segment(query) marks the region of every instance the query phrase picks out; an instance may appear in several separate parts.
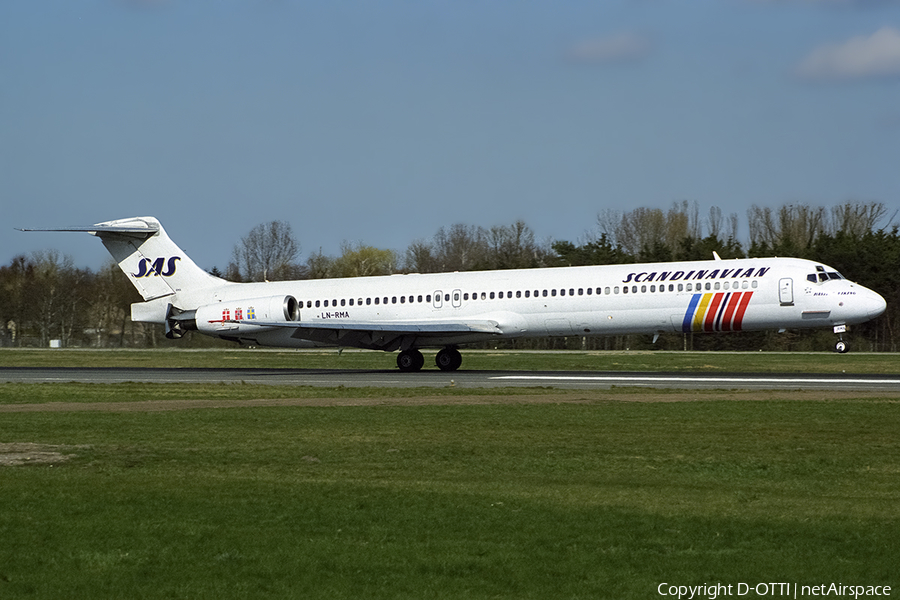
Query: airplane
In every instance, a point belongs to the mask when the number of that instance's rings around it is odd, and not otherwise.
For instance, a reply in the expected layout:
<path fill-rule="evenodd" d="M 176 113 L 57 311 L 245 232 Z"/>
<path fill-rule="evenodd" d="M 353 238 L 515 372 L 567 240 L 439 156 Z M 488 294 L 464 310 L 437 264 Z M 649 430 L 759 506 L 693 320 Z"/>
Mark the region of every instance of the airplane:
<path fill-rule="evenodd" d="M 166 337 L 176 339 L 191 330 L 247 345 L 296 348 L 314 344 L 398 352 L 397 364 L 400 371 L 418 371 L 425 366 L 421 348 L 439 348 L 435 366 L 444 371 L 457 371 L 463 360 L 457 347 L 487 340 L 524 337 L 595 336 L 642 334 L 658 335 L 669 332 L 729 332 L 830 326 L 839 337 L 834 350 L 843 353 L 849 349 L 841 335 L 851 326 L 876 318 L 886 310 L 886 301 L 877 293 L 846 279 L 834 269 L 814 261 L 792 258 L 721 259 L 715 252 L 712 260 L 679 262 L 398 275 L 315 280 L 239 283 L 225 281 L 202 270 L 170 239 L 156 217 L 135 217 L 99 223 L 91 226 L 50 229 L 19 229 L 23 231 L 83 231 L 98 236 L 144 300 L 131 306 L 132 321 L 164 325 Z"/>

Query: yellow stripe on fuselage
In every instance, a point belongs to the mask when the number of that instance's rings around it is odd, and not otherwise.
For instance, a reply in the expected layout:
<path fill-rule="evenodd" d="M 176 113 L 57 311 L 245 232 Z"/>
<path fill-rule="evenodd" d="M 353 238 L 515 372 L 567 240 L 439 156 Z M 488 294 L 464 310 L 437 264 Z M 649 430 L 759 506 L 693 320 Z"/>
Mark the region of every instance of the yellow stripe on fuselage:
<path fill-rule="evenodd" d="M 702 331 L 706 313 L 710 302 L 714 294 L 704 294 L 701 299 L 700 303 L 695 313 L 692 325 L 693 331 Z"/>

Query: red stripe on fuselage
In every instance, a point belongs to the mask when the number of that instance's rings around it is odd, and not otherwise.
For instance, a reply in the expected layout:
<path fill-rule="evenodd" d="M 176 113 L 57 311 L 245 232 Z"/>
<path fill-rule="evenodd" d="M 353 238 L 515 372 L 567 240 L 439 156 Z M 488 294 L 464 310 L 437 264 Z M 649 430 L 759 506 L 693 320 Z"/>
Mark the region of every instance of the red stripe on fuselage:
<path fill-rule="evenodd" d="M 704 325 L 704 331 L 710 332 L 715 331 L 715 321 L 718 311 L 718 309 L 724 296 L 724 293 L 716 293 L 713 297 L 707 312 L 706 315 L 706 319 Z"/>
<path fill-rule="evenodd" d="M 722 321 L 721 331 L 732 331 L 732 317 L 739 304 L 741 298 L 743 294 L 740 291 L 732 294 L 725 311 Z"/>
<path fill-rule="evenodd" d="M 742 326 L 742 321 L 753 292 L 744 292 L 734 318 L 733 329 L 735 331 L 740 331 Z"/>

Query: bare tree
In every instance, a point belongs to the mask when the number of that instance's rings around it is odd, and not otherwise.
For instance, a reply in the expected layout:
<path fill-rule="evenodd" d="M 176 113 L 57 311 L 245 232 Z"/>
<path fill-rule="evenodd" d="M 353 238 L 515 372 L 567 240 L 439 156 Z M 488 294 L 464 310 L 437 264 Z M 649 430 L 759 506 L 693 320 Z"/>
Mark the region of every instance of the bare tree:
<path fill-rule="evenodd" d="M 716 206 L 712 206 L 709 211 L 708 224 L 708 231 L 709 235 L 718 238 L 722 232 L 723 222 L 723 217 L 721 209 Z"/>
<path fill-rule="evenodd" d="M 455 224 L 448 229 L 440 228 L 434 238 L 434 248 L 437 265 L 439 270 L 444 272 L 473 270 L 486 263 L 489 250 L 485 231 L 480 227 Z"/>
<path fill-rule="evenodd" d="M 643 207 L 639 207 L 626 212 L 607 209 L 598 214 L 597 221 L 601 233 L 612 246 L 619 246 L 627 252 L 636 256 L 648 248 L 663 247 L 674 253 L 686 238 L 699 239 L 702 235 L 698 203 L 686 201 L 676 202 L 668 211 Z"/>
<path fill-rule="evenodd" d="M 404 271 L 410 273 L 432 273 L 438 271 L 437 264 L 432 245 L 424 240 L 414 240 L 406 250 L 404 262 Z"/>
<path fill-rule="evenodd" d="M 776 210 L 767 207 L 762 208 L 754 204 L 748 211 L 751 245 L 768 251 L 789 252 L 801 252 L 811 247 L 817 236 L 829 230 L 828 215 L 823 207 L 812 207 L 806 204 L 787 204 Z"/>
<path fill-rule="evenodd" d="M 832 225 L 835 233 L 842 232 L 857 239 L 867 233 L 875 231 L 887 215 L 887 208 L 883 203 L 877 202 L 848 202 L 832 207 Z M 885 226 L 890 224 L 891 218 Z"/>
<path fill-rule="evenodd" d="M 535 239 L 533 231 L 521 219 L 509 226 L 493 226 L 488 234 L 490 249 L 489 263 L 487 267 L 497 269 L 530 268 L 540 265 L 543 261 L 546 251 L 540 248 Z"/>
<path fill-rule="evenodd" d="M 61 260 L 59 254 L 56 250 L 40 250 L 32 253 L 31 262 L 33 266 L 33 279 L 28 287 L 30 292 L 30 303 L 32 307 L 33 320 L 40 334 L 40 343 L 42 347 L 46 347 L 51 337 L 60 335 L 60 315 L 66 292 L 62 282 L 62 270 L 73 268 L 70 256 Z"/>
<path fill-rule="evenodd" d="M 255 226 L 233 249 L 233 263 L 229 267 L 229 275 L 233 277 L 237 275 L 241 281 L 272 281 L 302 278 L 303 270 L 295 261 L 300 249 L 299 245 L 295 239 L 289 223 L 277 220 Z"/>

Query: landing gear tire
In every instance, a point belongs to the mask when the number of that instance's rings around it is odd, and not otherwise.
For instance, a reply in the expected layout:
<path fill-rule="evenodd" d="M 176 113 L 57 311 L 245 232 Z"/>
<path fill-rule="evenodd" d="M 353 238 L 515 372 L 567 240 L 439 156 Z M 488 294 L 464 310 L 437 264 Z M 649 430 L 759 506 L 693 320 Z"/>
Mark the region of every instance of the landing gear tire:
<path fill-rule="evenodd" d="M 404 351 L 399 354 L 397 358 L 397 365 L 400 370 L 404 372 L 408 372 L 419 371 L 424 365 L 425 360 L 421 352 L 416 349 L 411 349 L 413 350 Z"/>
<path fill-rule="evenodd" d="M 835 343 L 835 352 L 840 353 L 846 353 L 850 350 L 846 341 L 840 340 Z"/>
<path fill-rule="evenodd" d="M 435 361 L 438 368 L 443 371 L 454 371 L 458 369 L 462 362 L 462 357 L 459 351 L 454 348 L 445 348 L 436 355 Z"/>

